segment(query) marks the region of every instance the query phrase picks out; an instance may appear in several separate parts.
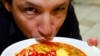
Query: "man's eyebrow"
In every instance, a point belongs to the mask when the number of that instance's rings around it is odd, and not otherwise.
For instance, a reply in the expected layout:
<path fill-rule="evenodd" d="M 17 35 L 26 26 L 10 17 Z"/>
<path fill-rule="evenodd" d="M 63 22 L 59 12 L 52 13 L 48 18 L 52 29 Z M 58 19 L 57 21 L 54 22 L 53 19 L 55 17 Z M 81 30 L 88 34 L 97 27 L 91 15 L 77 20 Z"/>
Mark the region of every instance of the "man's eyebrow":
<path fill-rule="evenodd" d="M 42 8 L 41 5 L 35 3 L 35 2 L 26 1 L 18 6 L 21 8 L 22 7 L 27 7 L 28 6 L 38 8 L 42 9 L 40 8 Z M 69 5 L 65 2 L 61 2 L 63 3 L 59 3 L 59 4 L 54 6 L 53 8 L 57 8 L 60 7 Z"/>
<path fill-rule="evenodd" d="M 66 2 L 64 2 L 60 4 L 56 6 L 55 7 L 55 8 L 65 6 L 67 6 Z"/>
<path fill-rule="evenodd" d="M 32 2 L 28 1 L 27 1 L 24 3 L 20 5 L 26 6 L 30 6 L 38 8 L 40 8 L 42 7 Z"/>

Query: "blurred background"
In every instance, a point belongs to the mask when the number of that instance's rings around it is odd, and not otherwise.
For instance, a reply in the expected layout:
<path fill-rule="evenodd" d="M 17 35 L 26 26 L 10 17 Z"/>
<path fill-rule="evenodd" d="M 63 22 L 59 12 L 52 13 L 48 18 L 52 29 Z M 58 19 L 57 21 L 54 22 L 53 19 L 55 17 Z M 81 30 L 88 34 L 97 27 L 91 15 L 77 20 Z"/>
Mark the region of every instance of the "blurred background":
<path fill-rule="evenodd" d="M 100 0 L 73 0 L 72 3 L 74 6 L 77 17 L 79 22 L 80 32 L 81 35 L 84 41 L 88 41 L 86 40 L 89 39 L 91 37 L 97 37 L 99 41 L 99 46 L 98 46 L 100 49 Z"/>

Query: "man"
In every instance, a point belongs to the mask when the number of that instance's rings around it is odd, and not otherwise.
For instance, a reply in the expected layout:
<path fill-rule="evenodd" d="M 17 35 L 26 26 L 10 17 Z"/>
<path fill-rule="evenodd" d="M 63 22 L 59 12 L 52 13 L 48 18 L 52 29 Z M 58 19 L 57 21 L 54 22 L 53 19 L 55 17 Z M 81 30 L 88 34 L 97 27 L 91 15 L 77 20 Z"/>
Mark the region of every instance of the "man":
<path fill-rule="evenodd" d="M 21 40 L 29 38 L 33 38 L 33 36 L 36 40 L 40 42 L 44 41 L 48 41 L 52 39 L 53 39 L 54 36 L 59 36 L 68 37 L 72 38 L 81 39 L 79 32 L 78 23 L 72 6 L 69 0 L 2 0 L 3 4 L 1 8 L 0 9 L 0 52 L 8 46 L 11 45 L 11 44 Z M 94 44 L 94 40 L 92 41 L 87 42 L 90 44 L 93 42 L 93 46 L 94 45 L 97 45 L 97 40 L 95 40 L 95 44 Z"/>

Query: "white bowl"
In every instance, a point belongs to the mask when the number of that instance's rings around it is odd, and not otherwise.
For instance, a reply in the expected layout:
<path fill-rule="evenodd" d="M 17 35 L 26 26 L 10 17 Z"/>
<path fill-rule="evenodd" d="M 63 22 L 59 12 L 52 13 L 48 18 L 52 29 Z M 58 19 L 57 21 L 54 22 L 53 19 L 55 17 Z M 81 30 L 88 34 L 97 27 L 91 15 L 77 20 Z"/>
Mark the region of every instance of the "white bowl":
<path fill-rule="evenodd" d="M 92 46 L 88 46 L 88 44 L 86 42 L 79 40 L 69 38 L 59 37 L 53 37 L 55 38 L 51 41 L 56 42 L 60 42 L 69 44 L 75 47 L 76 47 L 81 50 L 88 56 L 100 56 L 100 50 L 96 47 Z M 22 50 L 22 49 L 27 47 L 33 44 L 38 43 L 33 39 L 29 39 L 21 41 L 20 41 L 11 45 L 4 50 L 1 55 L 2 56 L 15 56 L 16 53 Z"/>

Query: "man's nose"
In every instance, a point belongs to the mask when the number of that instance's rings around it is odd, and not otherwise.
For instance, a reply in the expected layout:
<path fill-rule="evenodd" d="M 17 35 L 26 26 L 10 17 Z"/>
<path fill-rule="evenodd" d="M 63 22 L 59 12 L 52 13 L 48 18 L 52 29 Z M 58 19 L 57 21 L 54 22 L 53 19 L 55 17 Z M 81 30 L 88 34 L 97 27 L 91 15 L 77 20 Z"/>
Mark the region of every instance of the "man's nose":
<path fill-rule="evenodd" d="M 49 37 L 52 33 L 52 22 L 51 15 L 49 13 L 45 13 L 42 15 L 41 22 L 39 29 L 40 33 L 46 37 Z"/>

